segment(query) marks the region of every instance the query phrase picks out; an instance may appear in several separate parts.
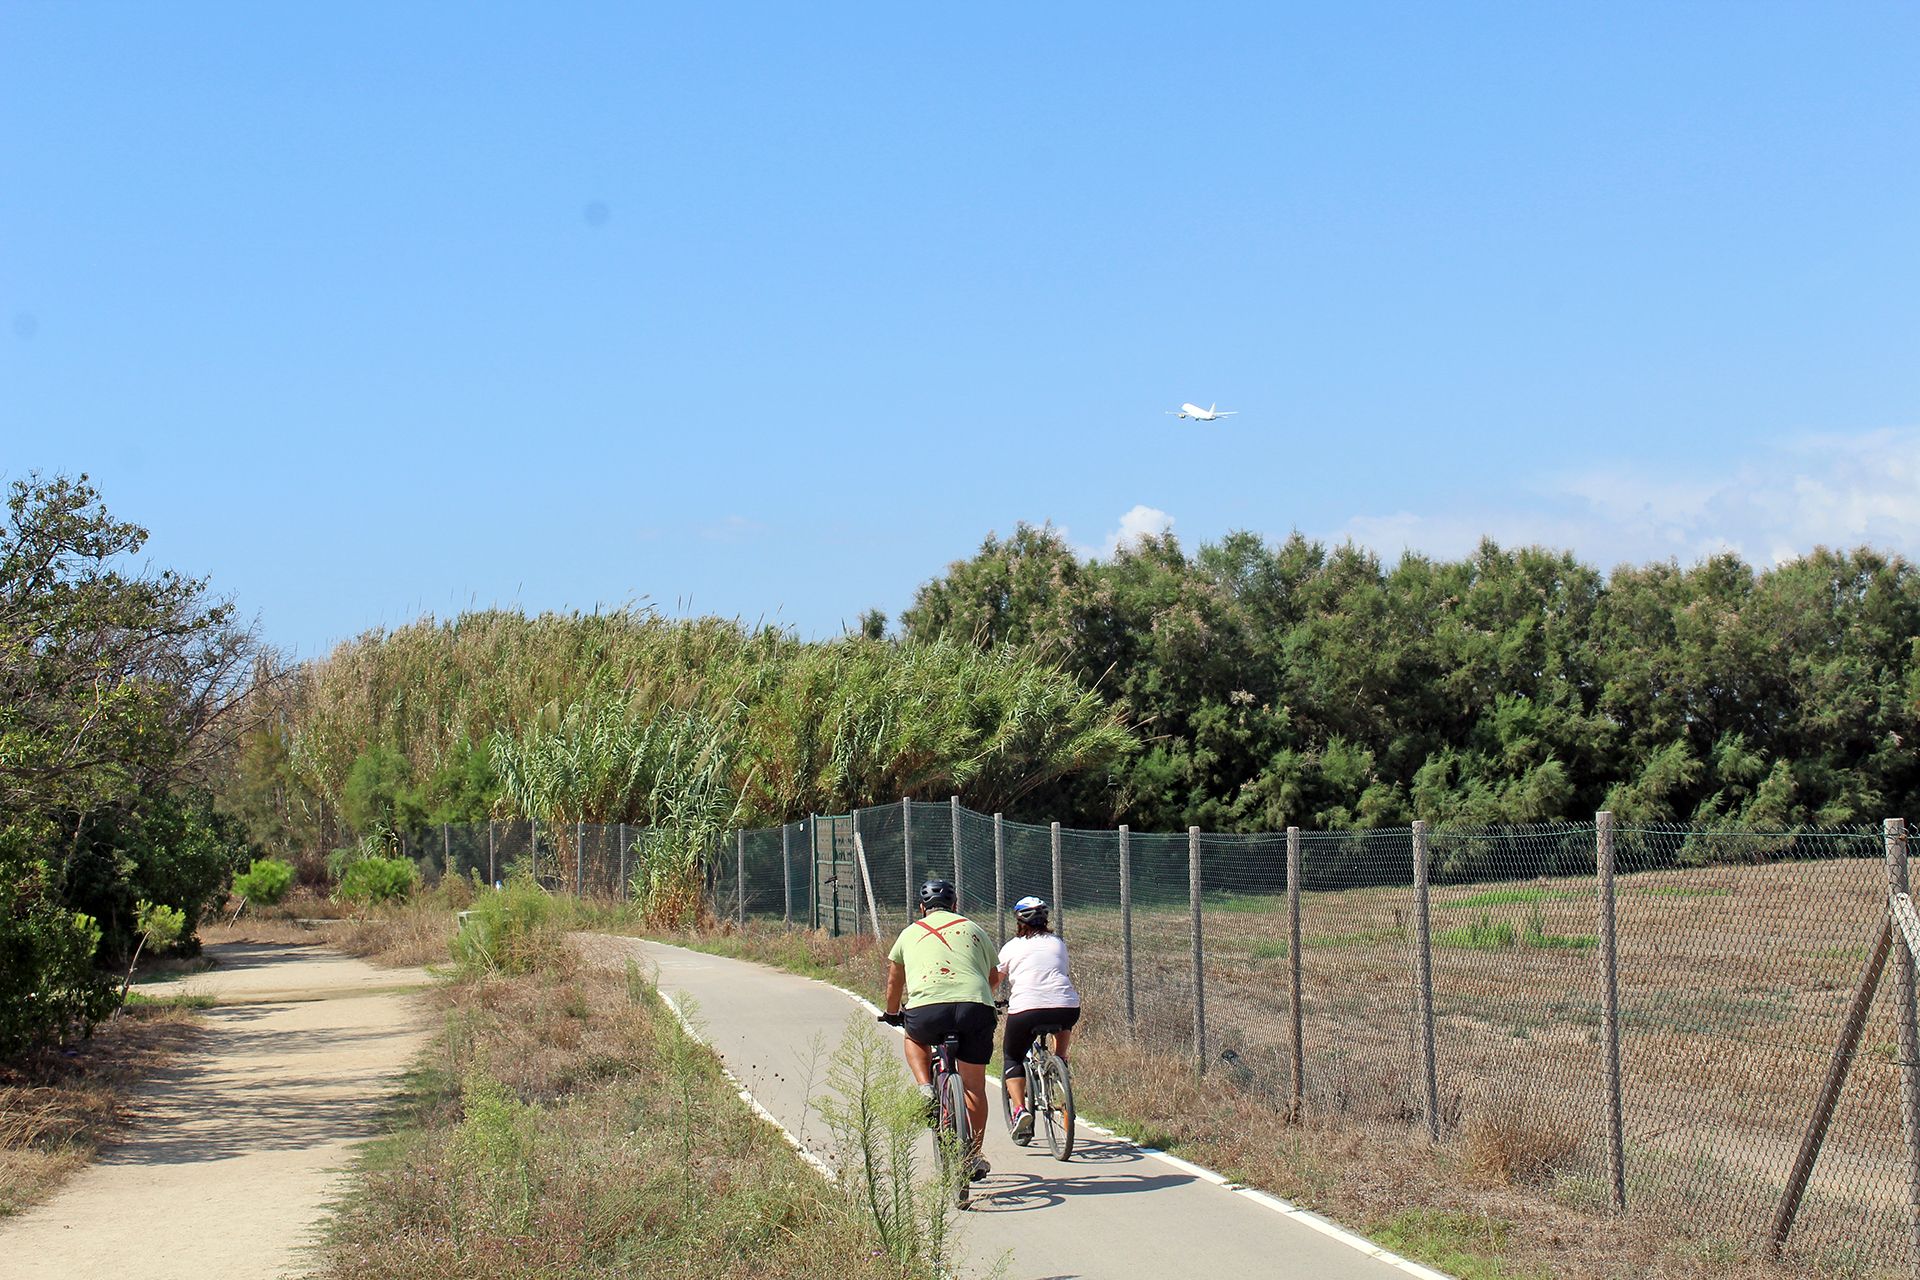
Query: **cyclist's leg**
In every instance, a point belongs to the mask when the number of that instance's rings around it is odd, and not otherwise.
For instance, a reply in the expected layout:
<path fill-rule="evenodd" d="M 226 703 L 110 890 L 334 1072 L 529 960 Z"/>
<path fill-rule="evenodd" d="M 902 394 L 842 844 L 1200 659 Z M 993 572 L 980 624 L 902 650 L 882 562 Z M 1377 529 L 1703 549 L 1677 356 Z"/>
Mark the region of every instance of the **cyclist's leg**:
<path fill-rule="evenodd" d="M 985 1078 L 987 1065 L 992 1058 L 997 1016 L 992 1004 L 962 1004 L 954 1007 L 958 1068 L 965 1090 L 975 1153 L 980 1149 L 988 1116 Z"/>
<path fill-rule="evenodd" d="M 972 1151 L 978 1154 L 984 1141 L 985 1127 L 989 1117 L 986 1087 L 986 1064 L 959 1062 L 958 1071 L 965 1089 L 967 1109 L 972 1139 Z"/>
<path fill-rule="evenodd" d="M 1073 1032 L 1073 1027 L 1079 1019 L 1080 1009 L 1076 1007 L 1055 1010 L 1052 1020 L 1060 1028 L 1054 1037 L 1053 1050 L 1056 1056 L 1064 1060 L 1068 1058 L 1068 1051 Z"/>
<path fill-rule="evenodd" d="M 1009 1098 L 1016 1109 L 1026 1106 L 1027 1088 L 1025 1058 L 1034 1038 L 1035 1017 L 1032 1011 L 1010 1014 L 1006 1018 L 1003 1037 L 1003 1078 L 1006 1082 Z"/>
<path fill-rule="evenodd" d="M 916 1084 L 925 1086 L 932 1084 L 932 1054 L 928 1046 L 919 1043 L 909 1036 L 903 1038 L 905 1059 Z"/>

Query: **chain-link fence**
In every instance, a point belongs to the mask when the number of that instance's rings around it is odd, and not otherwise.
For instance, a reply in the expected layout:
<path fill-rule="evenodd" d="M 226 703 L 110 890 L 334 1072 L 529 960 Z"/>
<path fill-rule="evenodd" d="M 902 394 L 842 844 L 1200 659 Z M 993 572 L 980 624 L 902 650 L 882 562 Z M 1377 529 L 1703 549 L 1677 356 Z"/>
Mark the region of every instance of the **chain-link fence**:
<path fill-rule="evenodd" d="M 1765 834 L 1587 824 L 1431 832 L 1414 828 L 1235 835 L 1088 830 L 1015 823 L 952 803 L 901 802 L 731 835 L 708 858 L 704 881 L 715 916 L 889 939 L 910 920 L 919 884 L 935 876 L 955 881 L 962 908 L 1004 941 L 1018 897 L 1047 897 L 1088 1003 L 1087 1030 L 1176 1056 L 1287 1115 L 1406 1129 L 1455 1145 L 1464 1159 L 1594 1208 L 1623 1208 L 1693 1233 L 1784 1243 L 1789 1257 L 1853 1271 L 1920 1259 L 1920 1155 L 1902 1127 L 1902 1089 L 1911 1089 L 1920 1125 L 1920 1029 L 1913 1024 L 1912 963 L 1889 919 L 1889 886 L 1906 875 L 1903 826 Z M 640 826 L 501 822 L 424 833 L 409 850 L 427 870 L 496 882 L 523 872 L 555 892 L 628 895 L 655 836 Z"/>

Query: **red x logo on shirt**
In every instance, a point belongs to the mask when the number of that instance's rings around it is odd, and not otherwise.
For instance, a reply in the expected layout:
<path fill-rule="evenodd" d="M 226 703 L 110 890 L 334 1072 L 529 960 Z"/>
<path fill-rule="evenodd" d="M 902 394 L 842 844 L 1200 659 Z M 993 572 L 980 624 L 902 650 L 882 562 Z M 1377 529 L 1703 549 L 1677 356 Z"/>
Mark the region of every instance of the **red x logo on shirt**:
<path fill-rule="evenodd" d="M 929 925 L 925 920 L 914 921 L 917 925 L 941 942 L 949 951 L 953 950 L 949 941 L 944 935 L 947 930 L 966 921 L 964 917 L 956 917 L 945 925 L 937 927 Z"/>

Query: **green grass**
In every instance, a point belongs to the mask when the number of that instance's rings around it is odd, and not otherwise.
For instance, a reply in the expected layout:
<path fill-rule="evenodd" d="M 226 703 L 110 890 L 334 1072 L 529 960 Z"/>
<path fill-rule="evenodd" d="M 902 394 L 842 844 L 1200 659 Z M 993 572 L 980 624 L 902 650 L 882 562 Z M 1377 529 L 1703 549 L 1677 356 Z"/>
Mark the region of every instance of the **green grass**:
<path fill-rule="evenodd" d="M 216 1002 L 212 996 L 203 994 L 183 994 L 161 997 L 150 997 L 136 990 L 130 990 L 125 1001 L 126 1008 L 147 1007 L 186 1010 L 199 1010 L 213 1007 Z"/>
<path fill-rule="evenodd" d="M 1597 936 L 1588 934 L 1567 935 L 1547 932 L 1542 928 L 1536 928 L 1531 923 L 1521 934 L 1522 945 L 1537 949 L 1586 950 L 1597 946 Z"/>
<path fill-rule="evenodd" d="M 1435 945 L 1456 949 L 1486 951 L 1507 949 L 1517 945 L 1518 935 L 1512 924 L 1504 921 L 1496 922 L 1483 915 L 1479 920 L 1471 924 L 1453 927 L 1439 932 L 1432 937 Z"/>
<path fill-rule="evenodd" d="M 1511 922 L 1494 920 L 1484 913 L 1473 923 L 1440 930 L 1433 939 L 1436 946 L 1465 950 L 1492 951 L 1522 946 L 1535 949 L 1564 950 L 1587 950 L 1597 945 L 1597 936 L 1584 934 L 1568 935 L 1547 931 L 1543 914 L 1536 907 L 1522 928 L 1516 930 Z"/>
<path fill-rule="evenodd" d="M 1436 907 L 1448 909 L 1457 908 L 1481 908 L 1497 906 L 1571 900 L 1577 896 L 1570 891 L 1538 888 L 1487 890 L 1461 899 L 1434 903 Z"/>
<path fill-rule="evenodd" d="M 1551 1274 L 1542 1268 L 1523 1268 L 1503 1258 L 1512 1224 L 1496 1217 L 1415 1209 L 1374 1225 L 1367 1232 L 1381 1246 L 1464 1280 L 1543 1280 Z"/>
<path fill-rule="evenodd" d="M 1267 895 L 1248 895 L 1222 894 L 1203 897 L 1203 909 L 1209 912 L 1244 913 L 1248 914 L 1283 913 L 1287 911 L 1287 900 L 1285 894 Z"/>
<path fill-rule="evenodd" d="M 1278 940 L 1257 940 L 1252 945 L 1249 953 L 1252 959 L 1286 959 L 1290 951 L 1288 940 L 1280 939 Z"/>

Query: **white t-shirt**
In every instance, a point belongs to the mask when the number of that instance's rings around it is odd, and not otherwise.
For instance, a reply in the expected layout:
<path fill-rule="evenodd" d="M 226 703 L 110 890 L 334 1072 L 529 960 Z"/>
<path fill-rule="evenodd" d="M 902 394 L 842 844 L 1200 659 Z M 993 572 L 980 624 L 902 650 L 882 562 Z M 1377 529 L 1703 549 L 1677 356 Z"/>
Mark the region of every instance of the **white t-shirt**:
<path fill-rule="evenodd" d="M 999 966 L 1011 986 L 1008 1013 L 1020 1013 L 1035 1009 L 1079 1007 L 1082 999 L 1069 978 L 1067 950 L 1063 940 L 1052 934 L 1038 934 L 1010 939 L 999 952 Z"/>

